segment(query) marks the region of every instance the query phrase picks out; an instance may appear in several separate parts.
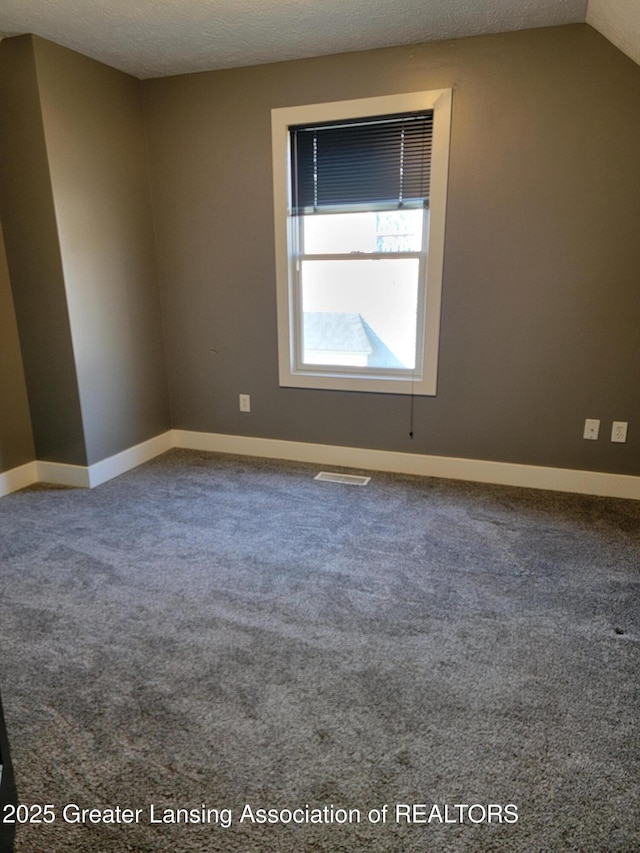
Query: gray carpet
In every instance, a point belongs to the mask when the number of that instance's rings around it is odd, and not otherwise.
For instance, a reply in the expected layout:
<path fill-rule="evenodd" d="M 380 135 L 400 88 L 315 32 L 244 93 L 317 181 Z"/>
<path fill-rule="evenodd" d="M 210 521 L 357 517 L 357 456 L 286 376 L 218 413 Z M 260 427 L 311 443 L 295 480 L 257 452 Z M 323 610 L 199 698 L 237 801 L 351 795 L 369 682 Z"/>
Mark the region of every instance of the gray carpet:
<path fill-rule="evenodd" d="M 18 826 L 16 853 L 271 851 L 278 853 L 394 851 L 405 853 L 484 851 L 631 853 L 640 850 L 639 651 L 640 503 L 378 474 L 366 488 L 314 482 L 317 467 L 174 451 L 92 491 L 35 487 L 0 500 L 0 681 L 20 798 L 24 804 L 53 804 L 54 822 Z M 66 806 L 140 809 L 138 823 L 64 822 Z M 309 806 L 321 822 L 257 823 L 241 819 L 244 805 L 281 810 Z M 204 805 L 210 810 L 210 823 L 150 823 L 151 804 L 156 818 Z M 416 804 L 416 824 L 396 819 L 396 804 Z M 507 804 L 517 805 L 518 822 L 505 822 Z M 351 809 L 351 822 L 341 823 L 339 809 Z M 375 810 L 388 806 L 385 823 Z"/>

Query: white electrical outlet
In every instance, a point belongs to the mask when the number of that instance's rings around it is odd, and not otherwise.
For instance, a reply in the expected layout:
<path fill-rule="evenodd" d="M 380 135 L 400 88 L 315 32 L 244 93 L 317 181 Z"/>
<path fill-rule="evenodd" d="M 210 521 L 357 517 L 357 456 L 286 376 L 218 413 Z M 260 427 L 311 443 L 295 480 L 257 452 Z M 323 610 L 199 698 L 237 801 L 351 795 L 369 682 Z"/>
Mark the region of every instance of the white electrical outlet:
<path fill-rule="evenodd" d="M 613 422 L 612 427 L 611 438 L 611 442 L 622 443 L 626 443 L 627 437 L 628 422 Z"/>
<path fill-rule="evenodd" d="M 239 394 L 239 408 L 241 412 L 251 412 L 250 395 L 246 394 Z"/>
<path fill-rule="evenodd" d="M 586 419 L 583 434 L 583 438 L 589 440 L 597 440 L 599 435 L 600 421 L 599 419 Z"/>

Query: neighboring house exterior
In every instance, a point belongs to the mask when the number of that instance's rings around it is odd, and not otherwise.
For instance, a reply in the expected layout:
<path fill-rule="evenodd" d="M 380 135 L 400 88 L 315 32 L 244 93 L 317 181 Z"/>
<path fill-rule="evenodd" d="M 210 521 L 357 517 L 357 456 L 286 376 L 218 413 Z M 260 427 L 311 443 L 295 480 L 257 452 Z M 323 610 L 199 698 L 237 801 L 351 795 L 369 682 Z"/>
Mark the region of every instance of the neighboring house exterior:
<path fill-rule="evenodd" d="M 357 313 L 323 312 L 304 312 L 304 363 L 309 364 L 320 364 L 364 367 L 401 368 L 405 367 L 381 339 L 363 317 Z"/>

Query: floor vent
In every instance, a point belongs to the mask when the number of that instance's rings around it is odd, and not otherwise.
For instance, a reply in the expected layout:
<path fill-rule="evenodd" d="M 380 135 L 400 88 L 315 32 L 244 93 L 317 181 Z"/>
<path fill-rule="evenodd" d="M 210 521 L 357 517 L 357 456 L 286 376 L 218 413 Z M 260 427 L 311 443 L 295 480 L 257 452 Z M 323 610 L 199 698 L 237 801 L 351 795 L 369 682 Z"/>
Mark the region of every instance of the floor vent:
<path fill-rule="evenodd" d="M 368 484 L 371 478 L 365 476 L 326 472 L 320 472 L 313 478 L 317 480 L 352 485 L 364 486 Z"/>

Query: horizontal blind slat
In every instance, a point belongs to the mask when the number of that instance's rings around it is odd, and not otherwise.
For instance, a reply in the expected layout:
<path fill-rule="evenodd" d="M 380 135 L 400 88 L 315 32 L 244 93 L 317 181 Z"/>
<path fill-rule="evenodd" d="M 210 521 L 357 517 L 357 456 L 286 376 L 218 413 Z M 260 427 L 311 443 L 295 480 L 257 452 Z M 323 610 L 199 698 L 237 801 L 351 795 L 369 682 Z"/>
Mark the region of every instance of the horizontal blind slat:
<path fill-rule="evenodd" d="M 404 202 L 428 201 L 432 141 L 433 115 L 431 111 L 423 114 L 359 119 L 349 122 L 291 127 L 292 209 L 296 213 L 328 207 L 382 203 L 400 207 Z"/>

